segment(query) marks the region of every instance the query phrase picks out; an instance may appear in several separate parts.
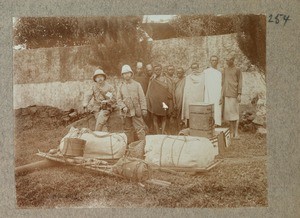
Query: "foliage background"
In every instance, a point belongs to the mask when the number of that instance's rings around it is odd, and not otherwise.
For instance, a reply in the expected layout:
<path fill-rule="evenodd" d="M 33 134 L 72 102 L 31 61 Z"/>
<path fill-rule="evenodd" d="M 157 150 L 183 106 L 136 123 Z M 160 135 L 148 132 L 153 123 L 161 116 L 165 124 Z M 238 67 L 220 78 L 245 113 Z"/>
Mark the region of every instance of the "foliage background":
<path fill-rule="evenodd" d="M 27 49 L 76 46 L 90 45 L 92 51 L 89 57 L 89 64 L 103 68 L 106 72 L 111 73 L 119 72 L 120 66 L 126 63 L 132 65 L 138 60 L 147 62 L 146 52 L 141 51 L 147 51 L 147 42 L 143 37 L 143 32 L 139 27 L 142 20 L 142 16 L 128 16 L 124 17 L 43 17 L 39 18 L 35 17 L 23 17 L 19 18 L 17 23 L 14 27 L 14 45 L 25 44 Z"/>
<path fill-rule="evenodd" d="M 179 15 L 168 23 L 142 23 L 143 17 L 139 16 L 113 17 L 43 17 L 39 18 L 33 17 L 23 17 L 19 18 L 17 23 L 14 27 L 14 45 L 25 44 L 28 49 L 40 48 L 76 46 L 83 45 L 92 45 L 92 53 L 89 60 L 89 63 L 96 66 L 101 66 L 105 71 L 114 73 L 119 70 L 121 65 L 125 63 L 133 65 L 138 61 L 146 63 L 151 63 L 151 44 L 147 40 L 147 34 L 155 40 L 186 37 L 221 35 L 226 34 L 237 33 L 237 39 L 239 47 L 250 61 L 254 65 L 264 74 L 266 73 L 266 17 L 263 15 L 250 15 L 224 15 L 220 16 L 212 15 Z"/>

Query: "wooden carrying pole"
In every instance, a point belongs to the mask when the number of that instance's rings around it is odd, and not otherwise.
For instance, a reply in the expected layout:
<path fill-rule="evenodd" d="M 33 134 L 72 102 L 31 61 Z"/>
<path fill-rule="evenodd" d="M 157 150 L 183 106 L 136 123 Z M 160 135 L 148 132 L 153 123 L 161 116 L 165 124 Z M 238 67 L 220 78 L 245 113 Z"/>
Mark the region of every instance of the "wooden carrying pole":
<path fill-rule="evenodd" d="M 28 173 L 36 170 L 40 170 L 49 167 L 51 167 L 56 166 L 61 163 L 47 159 L 44 159 L 44 160 L 39 161 L 25 165 L 21 166 L 15 168 L 15 174 L 17 175 L 25 173 Z"/>

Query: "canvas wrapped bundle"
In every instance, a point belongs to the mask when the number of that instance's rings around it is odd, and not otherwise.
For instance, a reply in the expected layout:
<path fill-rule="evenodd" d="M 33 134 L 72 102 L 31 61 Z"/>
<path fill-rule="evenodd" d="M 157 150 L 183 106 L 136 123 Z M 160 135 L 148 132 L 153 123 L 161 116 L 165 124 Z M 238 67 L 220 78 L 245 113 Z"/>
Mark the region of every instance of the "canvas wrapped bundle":
<path fill-rule="evenodd" d="M 83 157 L 86 158 L 112 159 L 118 159 L 122 157 L 125 153 L 127 142 L 127 136 L 123 133 L 111 133 L 96 131 L 92 131 L 86 128 L 78 129 L 72 127 L 69 132 L 61 141 L 59 147 L 60 151 L 63 151 L 66 143 L 64 143 L 65 139 L 72 138 L 82 139 L 86 141 L 84 146 L 83 153 Z"/>
<path fill-rule="evenodd" d="M 155 164 L 164 167 L 179 167 L 200 168 L 204 168 L 208 166 L 214 162 L 215 157 L 218 153 L 218 148 L 212 144 L 210 140 L 204 137 L 182 136 L 153 135 L 146 136 L 145 155 L 145 161 L 151 164 Z"/>

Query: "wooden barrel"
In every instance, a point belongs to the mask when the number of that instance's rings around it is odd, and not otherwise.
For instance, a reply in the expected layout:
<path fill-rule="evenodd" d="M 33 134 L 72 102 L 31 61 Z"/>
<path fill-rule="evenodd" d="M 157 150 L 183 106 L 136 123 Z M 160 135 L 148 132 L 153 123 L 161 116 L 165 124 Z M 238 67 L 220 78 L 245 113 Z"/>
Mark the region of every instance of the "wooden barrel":
<path fill-rule="evenodd" d="M 193 136 L 198 136 L 203 137 L 212 138 L 214 134 L 214 106 L 213 104 L 201 103 L 194 103 L 189 105 L 189 119 L 190 135 Z"/>

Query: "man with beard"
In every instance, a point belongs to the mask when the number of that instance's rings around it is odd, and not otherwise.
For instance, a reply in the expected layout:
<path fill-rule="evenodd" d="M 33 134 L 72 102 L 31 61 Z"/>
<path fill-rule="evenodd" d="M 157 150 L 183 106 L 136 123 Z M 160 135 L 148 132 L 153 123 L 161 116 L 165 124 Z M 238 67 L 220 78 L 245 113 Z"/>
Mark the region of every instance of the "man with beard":
<path fill-rule="evenodd" d="M 148 109 L 153 115 L 153 123 L 156 134 L 165 134 L 166 123 L 169 112 L 173 110 L 173 94 L 172 81 L 162 74 L 162 66 L 159 64 L 154 64 L 154 73 L 153 77 L 150 81 L 148 89 L 146 96 L 147 101 Z M 161 132 L 158 123 L 159 117 L 161 120 Z"/>
<path fill-rule="evenodd" d="M 211 67 L 208 68 L 204 70 L 205 78 L 205 97 L 204 102 L 214 104 L 214 116 L 215 124 L 221 126 L 221 122 L 222 118 L 221 119 L 222 108 L 221 103 L 222 79 L 222 74 L 221 72 L 217 70 L 218 62 L 218 57 L 214 55 L 210 58 Z"/>
<path fill-rule="evenodd" d="M 94 112 L 96 120 L 95 130 L 98 131 L 107 131 L 107 127 L 106 125 L 112 111 L 115 109 L 116 105 L 116 95 L 114 87 L 106 82 L 106 77 L 107 77 L 103 70 L 99 69 L 97 69 L 94 74 L 93 76 L 93 80 L 95 83 L 92 87 L 86 94 L 83 101 L 83 107 L 85 112 L 89 103 L 92 98 L 94 99 L 94 102 L 92 111 Z"/>
<path fill-rule="evenodd" d="M 125 122 L 132 124 L 137 134 L 138 140 L 144 140 L 146 133 L 146 126 L 142 116 L 147 116 L 147 107 L 145 95 L 142 89 L 141 84 L 132 79 L 133 75 L 133 71 L 129 65 L 123 65 L 121 72 L 123 79 L 119 88 L 118 93 L 118 104 L 125 117 Z"/>

